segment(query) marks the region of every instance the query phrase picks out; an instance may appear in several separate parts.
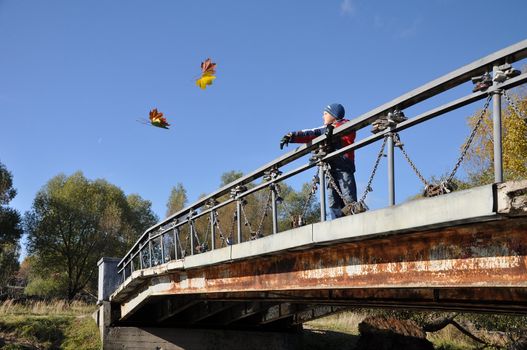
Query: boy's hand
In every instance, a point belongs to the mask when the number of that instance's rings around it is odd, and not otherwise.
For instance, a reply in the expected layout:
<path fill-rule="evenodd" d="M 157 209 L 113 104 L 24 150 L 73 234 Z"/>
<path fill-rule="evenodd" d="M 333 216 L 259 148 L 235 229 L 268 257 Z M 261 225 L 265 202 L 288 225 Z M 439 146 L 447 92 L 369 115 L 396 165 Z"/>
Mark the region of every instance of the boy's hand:
<path fill-rule="evenodd" d="M 293 134 L 289 133 L 285 135 L 284 135 L 281 140 L 280 143 L 280 149 L 283 149 L 284 145 L 287 147 L 292 137 L 292 135 Z"/>
<path fill-rule="evenodd" d="M 330 124 L 326 126 L 326 129 L 325 134 L 328 139 L 331 139 L 332 135 L 333 137 L 333 133 L 334 125 L 332 124 Z"/>

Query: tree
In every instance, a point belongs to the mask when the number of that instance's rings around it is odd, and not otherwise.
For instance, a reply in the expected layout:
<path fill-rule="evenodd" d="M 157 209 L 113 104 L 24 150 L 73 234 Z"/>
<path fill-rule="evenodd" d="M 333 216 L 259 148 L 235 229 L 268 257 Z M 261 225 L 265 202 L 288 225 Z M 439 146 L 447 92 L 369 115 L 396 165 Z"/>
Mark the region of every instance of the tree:
<path fill-rule="evenodd" d="M 243 172 L 239 171 L 232 170 L 227 172 L 226 172 L 221 175 L 221 180 L 220 187 L 223 187 L 240 178 L 243 176 Z"/>
<path fill-rule="evenodd" d="M 168 217 L 173 214 L 183 209 L 187 204 L 187 199 L 188 201 L 186 189 L 184 188 L 183 184 L 179 183 L 172 188 L 167 204 L 167 209 L 166 216 Z"/>
<path fill-rule="evenodd" d="M 502 143 L 503 153 L 502 157 L 503 163 L 504 179 L 508 180 L 527 179 L 527 121 L 516 114 L 512 106 L 507 104 L 502 110 Z M 492 115 L 487 111 L 484 116 L 481 124 L 476 134 L 472 144 L 467 154 L 467 172 L 469 176 L 469 183 L 473 185 L 478 185 L 494 182 L 493 125 Z M 509 93 L 514 103 L 525 116 L 527 113 L 527 94 L 513 94 Z M 468 118 L 468 124 L 472 129 L 475 125 L 481 112 L 478 112 Z"/>
<path fill-rule="evenodd" d="M 138 194 L 132 194 L 125 197 L 130 211 L 127 219 L 131 229 L 123 232 L 123 234 L 131 234 L 125 241 L 127 247 L 132 246 L 138 238 L 138 236 L 148 228 L 152 226 L 160 220 L 153 212 L 151 208 L 152 204 L 151 201 L 142 199 Z"/>
<path fill-rule="evenodd" d="M 51 179 L 36 195 L 31 211 L 25 214 L 25 222 L 28 235 L 28 253 L 35 256 L 35 265 L 36 275 L 44 278 L 52 276 L 63 284 L 67 298 L 71 300 L 84 288 L 94 291 L 96 287 L 96 279 L 97 261 L 104 256 L 122 256 L 130 245 L 147 227 L 152 225 L 157 219 L 150 209 L 150 202 L 142 200 L 137 194 L 126 197 L 121 189 L 101 179 L 91 181 L 85 178 L 81 171 L 70 176 L 58 175 Z"/>
<path fill-rule="evenodd" d="M 4 287 L 8 282 L 18 268 L 19 245 L 18 243 L 22 233 L 20 214 L 15 209 L 7 207 L 8 203 L 16 196 L 16 190 L 13 188 L 12 175 L 2 163 L 0 163 L 0 287 Z"/>

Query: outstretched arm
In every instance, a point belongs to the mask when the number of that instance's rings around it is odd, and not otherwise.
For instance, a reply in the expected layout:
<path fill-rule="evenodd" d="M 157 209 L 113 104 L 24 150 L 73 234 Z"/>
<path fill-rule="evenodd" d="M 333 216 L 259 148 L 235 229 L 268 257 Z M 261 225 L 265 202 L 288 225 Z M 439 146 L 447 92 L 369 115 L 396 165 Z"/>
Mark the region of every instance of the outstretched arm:
<path fill-rule="evenodd" d="M 326 126 L 321 126 L 321 127 L 310 129 L 306 129 L 298 131 L 295 131 L 291 132 L 291 137 L 290 142 L 295 143 L 306 143 L 314 139 L 315 138 L 324 134 L 326 130 Z"/>

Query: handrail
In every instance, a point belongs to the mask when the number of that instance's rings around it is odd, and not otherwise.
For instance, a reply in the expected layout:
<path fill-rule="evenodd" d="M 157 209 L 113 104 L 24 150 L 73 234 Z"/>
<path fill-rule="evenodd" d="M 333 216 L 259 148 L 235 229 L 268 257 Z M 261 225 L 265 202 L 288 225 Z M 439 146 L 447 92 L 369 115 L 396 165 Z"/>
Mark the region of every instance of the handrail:
<path fill-rule="evenodd" d="M 471 77 L 492 71 L 493 66 L 515 62 L 522 59 L 527 58 L 527 39 L 517 43 L 464 66 L 411 91 L 364 114 L 342 125 L 334 130 L 334 136 L 348 133 L 353 130 L 358 130 L 367 126 L 380 117 L 395 109 L 402 110 L 407 108 L 457 86 L 469 81 Z M 323 135 L 316 138 L 309 143 L 302 145 L 291 151 L 213 192 L 147 229 L 141 236 L 118 264 L 120 268 L 128 257 L 150 233 L 185 215 L 189 212 L 204 206 L 211 199 L 216 199 L 228 193 L 237 186 L 247 184 L 260 177 L 270 170 L 279 168 L 300 158 L 324 143 L 327 136 Z M 424 121 L 484 98 L 496 87 L 492 87 L 484 92 L 477 92 L 424 113 L 417 117 L 401 123 L 396 126 L 396 130 L 402 130 Z M 325 160 L 350 150 L 361 148 L 383 137 L 389 130 L 372 136 L 331 153 L 324 157 Z M 242 197 L 257 190 L 284 179 L 314 166 L 316 164 L 308 164 L 276 178 L 238 196 Z M 502 83 L 497 85 L 497 88 L 508 89 L 527 82 L 526 73 Z M 223 201 L 220 206 L 227 205 Z M 229 203 L 235 202 L 232 198 Z M 215 209 L 211 208 L 207 213 Z"/>

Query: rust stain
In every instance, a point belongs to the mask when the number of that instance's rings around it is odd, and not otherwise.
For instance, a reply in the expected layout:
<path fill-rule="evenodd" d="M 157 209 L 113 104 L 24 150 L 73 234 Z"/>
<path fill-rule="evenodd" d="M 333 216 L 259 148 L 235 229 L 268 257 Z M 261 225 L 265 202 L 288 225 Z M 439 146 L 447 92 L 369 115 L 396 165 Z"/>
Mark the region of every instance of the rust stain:
<path fill-rule="evenodd" d="M 509 222 L 505 231 L 502 222 L 483 223 L 373 240 L 350 243 L 298 252 L 290 252 L 275 256 L 235 262 L 199 269 L 189 270 L 184 274 L 173 274 L 171 293 L 201 293 L 241 291 L 343 288 L 421 287 L 504 286 L 527 287 L 527 238 L 525 221 Z"/>

